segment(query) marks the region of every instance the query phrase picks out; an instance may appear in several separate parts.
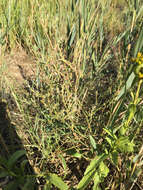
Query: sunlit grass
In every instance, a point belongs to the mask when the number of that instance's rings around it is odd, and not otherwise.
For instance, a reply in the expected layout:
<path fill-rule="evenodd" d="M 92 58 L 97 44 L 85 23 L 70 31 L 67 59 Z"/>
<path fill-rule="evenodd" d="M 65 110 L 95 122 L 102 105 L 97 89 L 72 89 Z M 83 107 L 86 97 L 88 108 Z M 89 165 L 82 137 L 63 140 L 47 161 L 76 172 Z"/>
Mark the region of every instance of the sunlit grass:
<path fill-rule="evenodd" d="M 57 173 L 68 181 L 71 168 L 67 165 L 71 162 L 73 166 L 76 158 L 76 164 L 80 167 L 81 160 L 84 160 L 85 166 L 79 169 L 80 175 L 78 179 L 74 172 L 70 184 L 76 185 L 83 176 L 87 164 L 94 156 L 102 153 L 109 148 L 109 139 L 105 138 L 107 132 L 110 137 L 108 129 L 115 127 L 123 129 L 124 122 L 126 118 L 133 94 L 126 93 L 124 89 L 119 93 L 121 88 L 126 82 L 132 71 L 130 66 L 131 62 L 131 57 L 137 57 L 137 51 L 142 51 L 141 37 L 142 15 L 143 6 L 140 0 L 136 1 L 88 0 L 73 0 L 69 1 L 63 0 L 40 0 L 1 0 L 0 5 L 0 43 L 5 56 L 15 49 L 22 48 L 36 63 L 36 74 L 32 79 L 28 79 L 18 90 L 10 86 L 8 79 L 1 80 L 1 87 L 3 92 L 4 84 L 9 85 L 10 93 L 16 105 L 15 109 L 11 110 L 11 114 L 17 117 L 12 117 L 22 138 L 29 155 L 29 159 L 33 159 L 32 164 L 39 174 L 48 171 Z M 108 189 L 121 187 L 117 179 L 123 178 L 122 173 L 129 175 L 129 171 L 135 172 L 126 167 L 126 160 L 133 159 L 139 150 L 142 140 L 137 140 L 137 151 L 132 151 L 133 144 L 130 144 L 128 139 L 123 138 L 115 133 L 115 144 L 126 141 L 131 151 L 131 156 L 122 153 L 119 157 L 124 166 L 122 167 L 118 161 L 116 165 L 111 155 L 110 160 L 105 160 L 108 167 L 113 167 L 109 173 L 109 178 L 112 182 L 108 184 L 108 177 L 104 174 L 107 179 L 103 183 L 103 188 L 108 187 Z M 133 132 L 137 135 L 133 139 L 139 139 L 142 121 L 142 110 L 139 115 L 135 116 L 135 112 L 131 121 L 136 127 L 132 128 L 128 131 L 129 138 Z M 121 182 L 127 187 L 125 182 L 126 178 Z M 138 104 L 142 105 L 141 99 Z M 75 184 L 72 180 L 76 178 Z M 137 87 L 134 85 L 133 90 Z"/>

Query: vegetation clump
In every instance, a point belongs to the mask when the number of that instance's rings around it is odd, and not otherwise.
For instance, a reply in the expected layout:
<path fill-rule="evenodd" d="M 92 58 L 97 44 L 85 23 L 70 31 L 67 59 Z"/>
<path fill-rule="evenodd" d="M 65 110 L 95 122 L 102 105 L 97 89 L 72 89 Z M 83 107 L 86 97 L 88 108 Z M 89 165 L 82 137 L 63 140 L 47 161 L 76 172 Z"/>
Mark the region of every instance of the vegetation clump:
<path fill-rule="evenodd" d="M 69 189 L 82 190 L 87 189 L 100 190 L 109 189 L 134 190 L 143 189 L 143 165 L 142 126 L 143 122 L 142 95 L 143 69 L 143 5 L 141 0 L 114 0 L 47 0 L 0 0 L 0 74 L 0 143 L 2 147 L 0 151 L 0 187 L 6 190 L 17 189 L 27 190 L 36 189 L 50 190 L 59 189 L 64 190 Z M 10 129 L 7 133 L 5 128 Z"/>

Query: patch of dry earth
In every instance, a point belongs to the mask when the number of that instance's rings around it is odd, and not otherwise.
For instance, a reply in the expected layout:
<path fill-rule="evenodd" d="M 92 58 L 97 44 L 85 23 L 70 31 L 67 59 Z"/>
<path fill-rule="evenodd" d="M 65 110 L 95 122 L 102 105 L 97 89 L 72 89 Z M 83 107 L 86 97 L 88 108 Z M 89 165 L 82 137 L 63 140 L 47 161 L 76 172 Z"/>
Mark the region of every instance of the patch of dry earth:
<path fill-rule="evenodd" d="M 11 53 L 3 57 L 3 75 L 5 75 L 11 84 L 14 85 L 18 86 L 24 83 L 24 81 L 28 79 L 35 75 L 36 71 L 36 62 L 32 56 L 28 55 L 22 50 L 16 50 Z"/>

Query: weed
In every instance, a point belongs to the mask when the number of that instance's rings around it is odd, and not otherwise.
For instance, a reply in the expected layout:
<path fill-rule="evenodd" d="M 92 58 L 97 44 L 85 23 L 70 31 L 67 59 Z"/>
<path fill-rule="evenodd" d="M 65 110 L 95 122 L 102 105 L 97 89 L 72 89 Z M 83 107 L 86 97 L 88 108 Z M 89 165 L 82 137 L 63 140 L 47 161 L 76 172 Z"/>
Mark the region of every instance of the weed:
<path fill-rule="evenodd" d="M 29 160 L 32 160 L 31 164 L 36 172 L 35 176 L 39 184 L 39 188 L 48 189 L 110 189 L 130 189 L 143 187 L 141 167 L 142 167 L 142 140 L 141 136 L 142 128 L 142 100 L 141 96 L 142 88 L 142 57 L 143 43 L 142 14 L 143 6 L 141 0 L 112 1 L 112 0 L 75 0 L 67 1 L 63 0 L 59 1 L 55 0 L 23 0 L 19 1 L 15 0 L 1 0 L 0 5 L 0 46 L 2 50 L 3 57 L 1 71 L 1 84 L 2 98 L 6 98 L 8 92 L 14 101 L 14 108 L 10 110 L 11 119 L 15 123 L 17 132 L 20 136 L 27 151 Z M 9 55 L 15 48 L 18 52 L 19 48 L 23 49 L 26 53 L 35 63 L 35 72 L 34 76 L 23 75 L 24 80 L 23 85 L 17 87 L 10 85 L 9 79 L 3 71 L 6 69 L 5 64 L 5 56 Z M 18 68 L 22 71 L 22 63 L 20 63 Z"/>

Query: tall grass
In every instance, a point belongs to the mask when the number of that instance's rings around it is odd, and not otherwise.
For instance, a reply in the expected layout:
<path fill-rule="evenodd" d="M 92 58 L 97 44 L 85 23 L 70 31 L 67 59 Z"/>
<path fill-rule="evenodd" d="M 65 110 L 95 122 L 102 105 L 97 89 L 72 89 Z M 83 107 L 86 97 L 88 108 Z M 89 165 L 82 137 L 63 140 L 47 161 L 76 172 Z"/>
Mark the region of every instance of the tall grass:
<path fill-rule="evenodd" d="M 1 0 L 0 5 L 0 18 L 1 22 L 0 35 L 0 41 L 3 53 L 7 54 L 16 49 L 22 47 L 24 51 L 36 61 L 36 76 L 19 89 L 11 87 L 11 94 L 17 106 L 13 112 L 17 113 L 23 122 L 15 121 L 17 126 L 22 125 L 16 130 L 21 131 L 25 145 L 28 151 L 29 159 L 33 159 L 32 164 L 38 173 L 52 172 L 57 173 L 67 181 L 69 180 L 68 175 L 72 174 L 70 184 L 73 185 L 79 184 L 76 189 L 85 189 L 87 184 L 85 178 L 81 179 L 88 163 L 92 158 L 97 170 L 95 177 L 99 179 L 97 185 L 94 178 L 94 189 L 100 189 L 99 183 L 102 182 L 102 188 L 113 189 L 130 187 L 130 183 L 127 183 L 128 177 L 132 164 L 127 162 L 133 159 L 139 150 L 141 142 L 140 135 L 142 119 L 142 111 L 140 111 L 140 116 L 133 114 L 134 118 L 132 122 L 136 127 L 130 129 L 127 135 L 135 134 L 134 138 L 137 140 L 136 151 L 133 151 L 133 143 L 112 131 L 115 128 L 118 134 L 118 129 L 122 127 L 127 117 L 125 113 L 129 111 L 128 108 L 131 103 L 131 96 L 127 92 L 132 86 L 133 79 L 129 78 L 131 73 L 130 58 L 137 56 L 138 51 L 142 51 L 142 37 L 139 38 L 142 31 L 143 6 L 141 0 L 136 1 L 132 0 L 123 1 L 101 0 L 73 0 L 69 1 L 63 0 L 23 0 L 19 1 L 15 0 Z M 131 148 L 130 153 L 124 154 L 120 148 L 126 142 Z M 79 169 L 79 177 L 73 172 L 72 168 L 76 159 L 76 164 Z M 121 155 L 118 155 L 118 151 L 113 151 L 111 143 L 112 139 L 115 143 L 116 148 L 121 150 Z M 97 161 L 97 154 L 101 162 L 100 166 L 95 164 Z M 125 86 L 119 96 L 119 91 L 124 84 Z M 142 100 L 140 100 L 138 105 L 142 105 Z M 107 154 L 101 156 L 104 151 Z M 125 85 L 128 80 L 128 77 L 130 82 Z M 92 178 L 93 173 L 88 177 Z M 74 177 L 77 179 L 74 184 Z M 116 158 L 120 158 L 120 163 Z M 131 184 L 135 183 L 134 179 Z M 136 89 L 136 85 L 132 89 Z M 106 172 L 102 172 L 105 168 Z M 51 181 L 53 176 L 50 176 Z"/>

